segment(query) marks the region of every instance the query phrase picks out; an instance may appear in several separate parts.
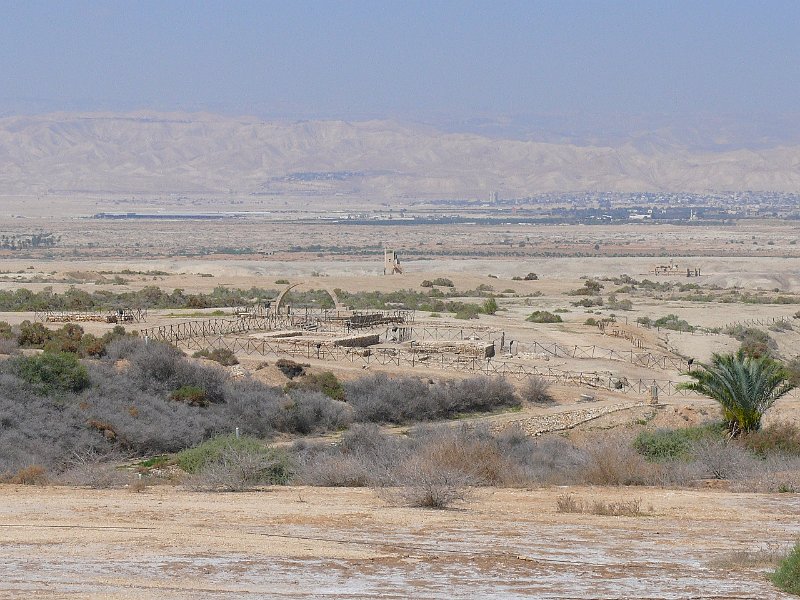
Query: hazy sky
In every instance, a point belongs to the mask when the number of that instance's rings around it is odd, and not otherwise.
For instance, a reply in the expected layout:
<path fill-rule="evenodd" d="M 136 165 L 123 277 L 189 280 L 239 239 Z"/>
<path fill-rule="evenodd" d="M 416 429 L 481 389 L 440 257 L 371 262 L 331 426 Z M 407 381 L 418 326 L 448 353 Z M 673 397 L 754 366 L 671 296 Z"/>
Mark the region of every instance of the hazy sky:
<path fill-rule="evenodd" d="M 0 7 L 0 109 L 4 114 L 59 110 L 124 110 L 141 108 L 215 111 L 299 118 L 335 117 L 466 118 L 522 114 L 758 114 L 771 116 L 799 110 L 800 104 L 800 1 L 772 2 L 740 1 L 589 2 L 416 1 L 312 2 L 293 0 L 247 2 L 105 1 L 100 2 L 7 0 Z"/>

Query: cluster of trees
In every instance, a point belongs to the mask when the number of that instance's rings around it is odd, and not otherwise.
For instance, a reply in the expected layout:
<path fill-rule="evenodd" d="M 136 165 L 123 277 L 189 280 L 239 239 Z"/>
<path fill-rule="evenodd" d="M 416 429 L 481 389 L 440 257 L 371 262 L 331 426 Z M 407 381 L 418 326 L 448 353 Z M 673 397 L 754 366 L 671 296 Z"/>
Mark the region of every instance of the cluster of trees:
<path fill-rule="evenodd" d="M 366 310 L 370 309 L 385 310 L 396 308 L 401 308 L 440 313 L 444 312 L 455 313 L 456 318 L 467 319 L 477 318 L 478 314 L 494 314 L 497 309 L 497 304 L 493 294 L 491 286 L 482 286 L 474 290 L 443 292 L 432 283 L 429 293 L 424 293 L 413 290 L 401 290 L 390 292 L 382 292 L 376 291 L 351 293 L 340 289 L 335 290 L 338 297 L 347 305 L 358 310 Z M 453 296 L 464 297 L 481 297 L 487 299 L 481 304 L 446 299 Z"/>
<path fill-rule="evenodd" d="M 48 287 L 38 293 L 24 287 L 14 290 L 0 290 L 0 311 L 93 310 L 105 310 L 121 308 L 145 308 L 164 309 L 187 308 L 215 308 L 244 305 L 254 301 L 275 298 L 277 291 L 252 287 L 248 290 L 227 288 L 219 285 L 210 293 L 187 294 L 184 290 L 178 289 L 168 292 L 156 286 L 148 286 L 140 290 L 118 293 L 106 290 L 96 290 L 91 293 L 72 287 L 62 293 L 57 293 Z"/>
<path fill-rule="evenodd" d="M 54 330 L 45 327 L 42 323 L 25 320 L 18 326 L 13 327 L 6 322 L 0 320 L 0 352 L 15 354 L 18 348 L 36 348 L 51 352 L 67 352 L 75 354 L 81 357 L 98 357 L 104 355 L 108 344 L 115 339 L 129 335 L 136 335 L 127 333 L 124 327 L 118 325 L 100 337 L 86 332 L 80 325 L 69 323 L 58 329 Z"/>
<path fill-rule="evenodd" d="M 61 237 L 56 238 L 54 234 L 49 232 L 41 232 L 43 233 L 0 235 L 0 249 L 9 250 L 19 250 L 54 247 Z"/>

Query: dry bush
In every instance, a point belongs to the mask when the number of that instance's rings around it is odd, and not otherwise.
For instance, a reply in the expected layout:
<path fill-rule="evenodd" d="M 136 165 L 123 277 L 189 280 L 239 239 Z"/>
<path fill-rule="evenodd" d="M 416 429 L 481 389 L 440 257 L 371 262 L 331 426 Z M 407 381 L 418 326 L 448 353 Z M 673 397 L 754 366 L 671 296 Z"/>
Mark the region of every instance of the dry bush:
<path fill-rule="evenodd" d="M 743 446 L 749 450 L 763 457 L 773 454 L 787 454 L 800 456 L 800 427 L 792 423 L 781 422 L 764 427 L 758 431 L 750 432 L 742 436 L 740 440 Z"/>
<path fill-rule="evenodd" d="M 589 510 L 590 514 L 605 516 L 639 516 L 643 514 L 641 508 L 641 499 L 626 500 L 613 502 L 612 501 L 606 502 L 599 500 L 593 501 Z"/>
<path fill-rule="evenodd" d="M 288 431 L 304 434 L 320 431 L 332 431 L 345 429 L 352 421 L 353 410 L 347 403 L 335 400 L 320 392 L 313 391 L 293 390 L 291 394 L 291 402 L 287 404 L 285 422 Z"/>
<path fill-rule="evenodd" d="M 738 479 L 747 475 L 749 471 L 757 466 L 753 457 L 739 446 L 727 440 L 713 439 L 702 439 L 693 445 L 692 452 L 696 461 L 701 467 L 706 478 L 710 478 L 722 480 Z"/>
<path fill-rule="evenodd" d="M 391 484 L 394 470 L 410 453 L 407 441 L 385 434 L 375 424 L 355 424 L 343 434 L 339 443 L 334 445 L 312 444 L 301 440 L 294 444 L 293 451 L 298 467 L 297 482 L 310 485 L 331 486 L 364 486 L 381 487 Z"/>
<path fill-rule="evenodd" d="M 465 427 L 458 430 L 434 427 L 432 428 L 420 428 L 412 434 L 417 455 L 449 472 L 463 472 L 471 477 L 474 485 L 503 485 L 518 478 L 515 465 L 503 455 L 495 439 L 486 428 L 469 429 Z"/>
<path fill-rule="evenodd" d="M 281 372 L 285 376 L 289 379 L 293 379 L 296 377 L 302 376 L 305 372 L 305 367 L 309 365 L 300 364 L 290 359 L 281 358 L 276 361 L 275 365 Z"/>
<path fill-rule="evenodd" d="M 355 420 L 362 422 L 389 423 L 404 423 L 436 420 L 467 413 L 519 406 L 520 402 L 509 382 L 498 378 L 478 377 L 432 385 L 413 377 L 390 378 L 384 374 L 377 374 L 372 376 L 345 383 L 345 396 L 355 412 Z"/>
<path fill-rule="evenodd" d="M 534 404 L 538 404 L 542 405 L 553 404 L 555 401 L 550 392 L 550 383 L 544 378 L 537 376 L 531 376 L 526 383 L 521 391 L 521 395 L 524 401 Z"/>
<path fill-rule="evenodd" d="M 641 507 L 641 499 L 636 499 L 616 501 L 605 501 L 596 499 L 589 503 L 585 502 L 571 494 L 562 494 L 557 499 L 557 512 L 562 513 L 571 513 L 580 514 L 589 513 L 594 515 L 607 516 L 639 516 L 643 514 Z"/>
<path fill-rule="evenodd" d="M 383 491 L 384 497 L 395 503 L 416 507 L 444 509 L 459 501 L 463 501 L 469 498 L 472 486 L 476 484 L 475 478 L 464 471 L 439 464 L 436 460 L 426 456 L 414 455 L 399 466 L 394 475 L 394 487 Z"/>
<path fill-rule="evenodd" d="M 761 459 L 749 459 L 745 469 L 741 469 L 737 474 L 737 478 L 731 482 L 731 489 L 746 492 L 775 493 L 800 493 L 800 457 L 781 455 L 776 455 Z"/>
<path fill-rule="evenodd" d="M 575 498 L 575 496 L 571 494 L 560 494 L 557 499 L 557 512 L 562 513 L 584 513 L 584 506 L 582 501 Z"/>
<path fill-rule="evenodd" d="M 20 353 L 19 346 L 15 338 L 8 339 L 6 338 L 0 337 L 0 354 L 5 355 L 16 355 Z"/>
<path fill-rule="evenodd" d="M 302 485 L 306 485 L 326 487 L 366 487 L 380 484 L 370 471 L 368 463 L 355 456 L 341 455 L 323 455 L 303 466 L 295 482 Z"/>
<path fill-rule="evenodd" d="M 8 478 L 7 482 L 12 484 L 31 485 L 43 485 L 48 482 L 48 478 L 46 470 L 42 465 L 30 465 L 29 466 L 21 468 Z"/>
<path fill-rule="evenodd" d="M 580 476 L 587 459 L 586 452 L 570 443 L 569 441 L 558 435 L 547 435 L 534 438 L 528 435 L 517 426 L 511 426 L 496 436 L 501 453 L 515 465 L 520 481 L 526 484 L 540 484 L 561 485 L 581 482 Z"/>
<path fill-rule="evenodd" d="M 55 481 L 60 484 L 98 489 L 120 488 L 131 482 L 131 474 L 115 466 L 127 458 L 123 455 L 118 453 L 100 453 L 90 450 L 73 452 L 71 457 L 66 467 L 57 477 Z"/>
<path fill-rule="evenodd" d="M 591 442 L 586 446 L 587 458 L 581 474 L 584 483 L 592 485 L 648 485 L 660 476 L 659 472 L 665 466 L 648 462 L 632 448 L 630 440 L 618 438 L 606 438 Z"/>
<path fill-rule="evenodd" d="M 472 485 L 521 486 L 537 483 L 573 483 L 573 473 L 583 467 L 584 453 L 562 439 L 554 436 L 533 439 L 516 426 L 497 434 L 492 434 L 486 426 L 470 427 L 421 426 L 412 429 L 407 437 L 392 436 L 381 432 L 376 425 L 354 424 L 342 437 L 340 443 L 334 445 L 312 444 L 300 441 L 294 445 L 293 452 L 299 466 L 298 481 L 312 485 L 368 485 L 374 487 L 389 486 L 397 484 L 398 470 L 409 458 L 419 457 L 445 471 L 467 474 Z"/>
<path fill-rule="evenodd" d="M 786 555 L 786 546 L 774 543 L 768 543 L 751 550 L 735 550 L 715 557 L 710 561 L 710 565 L 716 568 L 721 568 L 733 570 L 757 568 L 770 567 L 776 567 Z"/>
<path fill-rule="evenodd" d="M 205 349 L 198 351 L 193 354 L 193 357 L 198 358 L 204 358 L 218 363 L 224 366 L 231 366 L 239 364 L 239 361 L 234 352 L 227 348 L 218 348 L 214 349 Z"/>
<path fill-rule="evenodd" d="M 362 422 L 389 423 L 401 423 L 409 421 L 413 413 L 418 420 L 428 420 L 435 415 L 435 406 L 430 402 L 431 394 L 427 384 L 416 378 L 408 377 L 390 378 L 384 374 L 378 374 L 345 383 L 345 396 L 355 412 L 355 420 Z"/>
<path fill-rule="evenodd" d="M 144 477 L 141 473 L 137 473 L 129 484 L 128 486 L 128 490 L 134 493 L 139 493 L 145 491 L 149 487 L 152 482 L 151 477 Z"/>

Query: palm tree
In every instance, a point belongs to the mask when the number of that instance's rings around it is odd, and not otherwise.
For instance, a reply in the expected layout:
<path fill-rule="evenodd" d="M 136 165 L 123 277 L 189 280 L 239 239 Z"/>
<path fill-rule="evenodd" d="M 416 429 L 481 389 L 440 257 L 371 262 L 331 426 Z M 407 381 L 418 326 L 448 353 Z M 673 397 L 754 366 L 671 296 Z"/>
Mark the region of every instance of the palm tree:
<path fill-rule="evenodd" d="M 700 368 L 686 374 L 695 381 L 679 384 L 679 389 L 691 390 L 714 399 L 722 406 L 725 420 L 732 438 L 743 432 L 759 430 L 763 413 L 778 399 L 786 394 L 796 386 L 785 381 L 787 374 L 782 364 L 766 356 L 759 357 L 747 356 L 741 350 L 734 354 L 713 354 L 710 364 L 700 364 Z"/>

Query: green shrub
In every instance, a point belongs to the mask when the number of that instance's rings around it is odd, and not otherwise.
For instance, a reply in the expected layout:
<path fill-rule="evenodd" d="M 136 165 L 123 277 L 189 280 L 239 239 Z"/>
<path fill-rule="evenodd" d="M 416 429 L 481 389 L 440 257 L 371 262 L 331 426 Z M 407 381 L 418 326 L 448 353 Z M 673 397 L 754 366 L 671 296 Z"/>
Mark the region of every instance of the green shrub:
<path fill-rule="evenodd" d="M 58 330 L 51 332 L 50 339 L 44 344 L 44 350 L 52 352 L 66 352 L 79 353 L 82 339 L 84 335 L 84 331 L 82 327 L 76 324 L 68 323 Z"/>
<path fill-rule="evenodd" d="M 652 432 L 643 432 L 638 435 L 633 443 L 633 447 L 640 454 L 652 460 L 662 460 L 682 458 L 688 457 L 691 443 L 687 436 L 682 434 L 680 430 L 659 430 Z"/>
<path fill-rule="evenodd" d="M 469 304 L 462 304 L 454 314 L 454 318 L 466 320 L 479 318 L 478 315 L 481 311 L 481 307 L 477 305 Z"/>
<path fill-rule="evenodd" d="M 574 306 L 578 306 L 588 308 L 600 306 L 603 306 L 603 299 L 600 297 L 596 297 L 594 298 L 585 298 L 575 302 L 570 303 Z"/>
<path fill-rule="evenodd" d="M 25 320 L 20 324 L 18 342 L 21 347 L 34 347 L 41 348 L 51 338 L 52 332 L 41 323 L 35 323 Z"/>
<path fill-rule="evenodd" d="M 498 305 L 494 297 L 490 297 L 483 303 L 482 308 L 482 313 L 489 315 L 494 315 L 498 309 Z"/>
<path fill-rule="evenodd" d="M 796 356 L 784 363 L 785 369 L 787 373 L 787 378 L 788 382 L 796 386 L 800 384 L 800 356 Z"/>
<path fill-rule="evenodd" d="M 198 406 L 203 407 L 207 406 L 210 402 L 205 390 L 201 387 L 190 385 L 185 385 L 172 392 L 170 396 L 171 400 L 185 403 L 191 406 Z"/>
<path fill-rule="evenodd" d="M 597 296 L 604 287 L 604 285 L 598 281 L 590 279 L 584 282 L 584 286 L 575 290 L 568 292 L 569 295 L 582 295 Z"/>
<path fill-rule="evenodd" d="M 291 379 L 303 375 L 305 372 L 305 366 L 290 359 L 280 359 L 276 361 L 275 365 L 287 378 Z"/>
<path fill-rule="evenodd" d="M 219 348 L 213 350 L 205 349 L 194 353 L 192 357 L 199 358 L 205 358 L 216 362 L 224 366 L 232 366 L 240 363 L 234 353 L 234 352 L 226 348 Z"/>
<path fill-rule="evenodd" d="M 45 352 L 37 356 L 27 357 L 21 357 L 13 359 L 12 367 L 16 375 L 31 385 L 34 390 L 41 394 L 48 395 L 60 392 L 79 392 L 88 387 L 90 383 L 87 369 L 79 361 L 75 354 L 64 352 Z"/>
<path fill-rule="evenodd" d="M 696 328 L 686 321 L 681 319 L 676 314 L 668 314 L 668 315 L 661 317 L 653 322 L 652 325 L 661 328 L 678 331 L 692 331 Z"/>
<path fill-rule="evenodd" d="M 433 286 L 433 282 L 430 280 L 423 280 L 420 285 L 425 288 L 432 288 Z"/>
<path fill-rule="evenodd" d="M 214 437 L 190 449 L 179 452 L 176 457 L 177 465 L 186 472 L 192 474 L 198 474 L 212 466 L 219 467 L 233 467 L 229 460 L 232 455 L 242 456 L 247 455 L 258 457 L 265 460 L 259 461 L 264 468 L 260 474 L 258 483 L 269 484 L 285 485 L 293 474 L 293 470 L 288 455 L 283 451 L 266 446 L 262 442 L 255 438 L 243 436 L 238 438 L 232 434 Z"/>
<path fill-rule="evenodd" d="M 179 452 L 176 457 L 176 464 L 187 473 L 197 473 L 208 463 L 217 460 L 224 450 L 229 447 L 241 450 L 250 450 L 257 451 L 265 448 L 263 443 L 255 438 L 247 436 L 236 437 L 235 434 L 218 435 L 193 447 Z"/>
<path fill-rule="evenodd" d="M 345 392 L 341 383 L 335 375 L 329 371 L 316 374 L 310 373 L 305 375 L 300 379 L 295 379 L 289 382 L 286 387 L 287 391 L 293 389 L 300 389 L 308 391 L 317 391 L 322 393 L 334 400 L 344 401 L 345 397 Z"/>
<path fill-rule="evenodd" d="M 660 429 L 653 431 L 643 431 L 633 440 L 633 446 L 636 451 L 650 460 L 656 461 L 678 459 L 686 459 L 690 458 L 693 444 L 699 440 L 713 438 L 721 438 L 723 430 L 722 425 L 714 424 L 715 425 L 677 429 Z"/>
<path fill-rule="evenodd" d="M 562 318 L 558 315 L 552 313 L 548 311 L 536 311 L 529 315 L 526 319 L 526 321 L 536 323 L 558 323 L 563 322 Z"/>
<path fill-rule="evenodd" d="M 780 564 L 771 577 L 772 582 L 780 589 L 786 592 L 796 595 L 800 595 L 800 542 L 797 542 L 786 558 Z"/>
<path fill-rule="evenodd" d="M 433 280 L 432 284 L 435 286 L 450 287 L 454 287 L 454 285 L 453 281 L 447 278 L 437 278 Z"/>
<path fill-rule="evenodd" d="M 633 310 L 633 305 L 630 299 L 617 300 L 616 296 L 613 294 L 609 296 L 608 303 L 608 308 L 615 310 L 619 310 L 628 311 Z"/>
<path fill-rule="evenodd" d="M 532 272 L 529 272 L 524 278 L 525 281 L 537 280 L 539 279 L 537 274 Z"/>
<path fill-rule="evenodd" d="M 0 339 L 11 339 L 15 338 L 12 327 L 9 323 L 4 321 L 0 321 Z"/>

